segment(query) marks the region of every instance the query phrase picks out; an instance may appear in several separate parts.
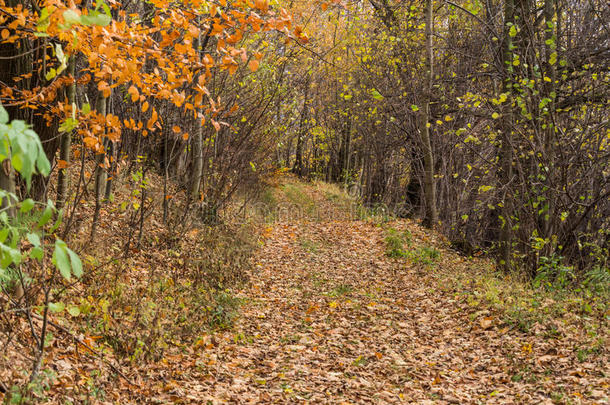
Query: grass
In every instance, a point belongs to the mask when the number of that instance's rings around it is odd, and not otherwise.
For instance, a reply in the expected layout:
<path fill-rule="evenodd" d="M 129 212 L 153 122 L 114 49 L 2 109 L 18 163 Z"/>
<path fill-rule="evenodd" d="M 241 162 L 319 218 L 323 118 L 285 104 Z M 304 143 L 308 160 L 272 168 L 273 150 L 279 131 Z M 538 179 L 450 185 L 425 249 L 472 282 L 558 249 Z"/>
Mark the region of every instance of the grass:
<path fill-rule="evenodd" d="M 386 230 L 385 245 L 386 243 L 386 256 L 393 258 L 404 258 L 409 256 L 408 250 L 405 249 L 405 246 L 410 248 L 412 244 L 412 238 L 410 232 L 406 231 L 400 232 L 394 228 L 390 228 Z"/>
<path fill-rule="evenodd" d="M 338 207 L 342 209 L 348 210 L 352 210 L 356 207 L 360 206 L 357 196 L 353 196 L 348 193 L 344 188 L 336 184 L 332 184 L 320 181 L 315 182 L 315 187 L 316 191 L 323 195 L 327 201 L 331 202 Z"/>
<path fill-rule="evenodd" d="M 469 307 L 486 308 L 493 313 L 506 325 L 526 333 L 539 333 L 545 339 L 562 339 L 564 330 L 577 328 L 589 331 L 586 342 L 577 354 L 578 359 L 599 354 L 599 337 L 608 334 L 608 314 L 610 298 L 600 287 L 549 289 L 543 287 L 535 288 L 531 280 L 519 273 L 503 274 L 497 271 L 491 261 L 477 260 L 466 261 L 457 259 L 454 263 L 446 263 L 436 268 L 437 289 L 453 292 L 454 296 L 465 300 Z M 558 329 L 557 319 L 563 319 Z"/>
<path fill-rule="evenodd" d="M 213 329 L 230 329 L 239 314 L 238 310 L 242 302 L 239 298 L 234 297 L 229 291 L 222 291 L 213 293 L 213 302 L 209 310 L 210 315 L 208 321 L 208 325 Z"/>
<path fill-rule="evenodd" d="M 330 297 L 338 297 L 349 294 L 354 290 L 353 286 L 352 286 L 348 284 L 340 284 L 336 286 L 327 294 Z"/>
<path fill-rule="evenodd" d="M 399 231 L 393 228 L 388 228 L 386 231 L 386 236 L 384 240 L 386 245 L 386 256 L 393 258 L 405 258 L 416 264 L 433 265 L 441 256 L 441 252 L 434 247 L 426 245 L 414 248 L 413 238 L 409 231 Z"/>
<path fill-rule="evenodd" d="M 320 244 L 314 241 L 310 240 L 306 238 L 299 238 L 299 244 L 303 250 L 307 251 L 311 253 L 317 253 L 320 247 Z"/>
<path fill-rule="evenodd" d="M 289 184 L 282 185 L 282 190 L 287 200 L 297 206 L 298 208 L 303 209 L 308 213 L 311 214 L 315 206 L 314 200 L 305 192 L 304 187 L 300 184 Z"/>
<path fill-rule="evenodd" d="M 441 254 L 439 250 L 433 247 L 427 246 L 423 246 L 417 248 L 413 253 L 407 256 L 415 263 L 420 263 L 426 265 L 432 265 L 440 258 Z"/>

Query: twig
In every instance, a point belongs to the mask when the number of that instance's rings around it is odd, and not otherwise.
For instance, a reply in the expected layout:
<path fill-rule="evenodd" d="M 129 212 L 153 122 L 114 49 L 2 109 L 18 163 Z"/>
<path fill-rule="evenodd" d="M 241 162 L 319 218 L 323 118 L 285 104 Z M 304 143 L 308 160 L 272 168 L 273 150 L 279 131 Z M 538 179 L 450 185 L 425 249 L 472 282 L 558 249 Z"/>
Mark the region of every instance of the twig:
<path fill-rule="evenodd" d="M 133 382 L 119 369 L 115 366 L 100 353 L 76 336 L 70 331 L 64 327 L 53 322 L 48 319 L 47 324 L 63 332 L 70 337 L 79 344 L 90 351 L 94 354 L 111 368 L 115 372 L 120 376 L 128 383 L 133 386 L 140 387 L 139 385 Z M 32 316 L 40 320 L 44 319 L 39 315 L 32 313 Z"/>

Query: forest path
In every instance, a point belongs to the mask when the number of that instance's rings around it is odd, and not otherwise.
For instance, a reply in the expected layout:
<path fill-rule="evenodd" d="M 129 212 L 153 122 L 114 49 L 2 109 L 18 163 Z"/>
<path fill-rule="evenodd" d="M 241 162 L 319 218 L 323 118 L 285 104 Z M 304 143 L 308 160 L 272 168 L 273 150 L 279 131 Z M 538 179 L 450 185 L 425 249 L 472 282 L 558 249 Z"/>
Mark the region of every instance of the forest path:
<path fill-rule="evenodd" d="M 415 403 L 552 403 L 551 394 L 560 391 L 577 403 L 584 399 L 583 393 L 601 389 L 586 364 L 573 364 L 574 360 L 563 354 L 568 349 L 551 340 L 535 339 L 508 327 L 454 297 L 454 293 L 440 291 L 429 278 L 430 266 L 386 257 L 385 231 L 374 223 L 361 221 L 277 223 L 264 231 L 264 243 L 255 257 L 249 287 L 241 294 L 244 301 L 241 315 L 234 328 L 206 340 L 197 360 L 176 360 L 173 379 L 162 391 L 174 393 L 173 399 L 196 403 L 330 403 L 334 404 Z M 424 242 L 415 235 L 415 241 Z"/>

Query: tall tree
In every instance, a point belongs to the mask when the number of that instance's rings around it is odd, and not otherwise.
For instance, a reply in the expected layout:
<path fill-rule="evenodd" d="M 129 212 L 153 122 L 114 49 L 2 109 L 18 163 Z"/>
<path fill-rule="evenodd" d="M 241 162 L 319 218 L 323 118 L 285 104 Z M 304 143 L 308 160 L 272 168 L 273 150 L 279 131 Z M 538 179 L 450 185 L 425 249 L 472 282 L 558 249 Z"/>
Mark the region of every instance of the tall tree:
<path fill-rule="evenodd" d="M 424 226 L 431 228 L 438 222 L 438 216 L 436 206 L 436 193 L 434 175 L 434 157 L 431 144 L 430 136 L 431 118 L 430 107 L 434 82 L 434 60 L 433 39 L 434 21 L 432 0 L 426 0 L 425 13 L 426 82 L 423 98 L 423 112 L 419 129 L 424 158 L 424 185 L 425 207 L 425 215 L 423 221 Z"/>

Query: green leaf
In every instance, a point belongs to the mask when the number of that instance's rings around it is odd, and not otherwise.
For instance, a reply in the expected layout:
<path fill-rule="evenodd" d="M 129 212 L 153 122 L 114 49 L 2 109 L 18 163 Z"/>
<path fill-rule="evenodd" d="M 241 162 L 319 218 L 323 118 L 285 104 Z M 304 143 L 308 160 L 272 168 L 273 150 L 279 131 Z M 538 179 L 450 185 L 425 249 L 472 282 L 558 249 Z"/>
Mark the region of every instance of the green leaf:
<path fill-rule="evenodd" d="M 50 163 L 47 158 L 43 150 L 42 151 L 42 147 L 40 144 L 40 148 L 36 161 L 36 166 L 38 170 L 38 172 L 44 176 L 48 176 L 50 172 L 51 168 L 50 167 Z"/>
<path fill-rule="evenodd" d="M 371 92 L 372 96 L 377 100 L 382 100 L 385 98 L 375 89 L 374 88 Z"/>
<path fill-rule="evenodd" d="M 411 107 L 412 111 L 416 112 L 419 111 L 419 107 L 416 105 L 411 105 Z"/>
<path fill-rule="evenodd" d="M 9 228 L 7 227 L 5 227 L 0 230 L 0 243 L 4 243 L 5 242 L 7 238 L 9 233 Z"/>
<path fill-rule="evenodd" d="M 55 247 L 53 255 L 53 262 L 60 272 L 60 273 L 66 280 L 70 280 L 71 276 L 71 266 L 66 244 L 61 240 L 57 239 L 55 243 Z"/>
<path fill-rule="evenodd" d="M 99 0 L 96 2 L 96 6 L 95 10 L 90 10 L 88 14 L 81 16 L 81 23 L 85 25 L 90 25 L 107 26 L 111 22 L 112 18 L 110 8 L 103 0 Z M 103 13 L 99 12 L 100 8 L 103 8 Z"/>
<path fill-rule="evenodd" d="M 80 315 L 80 309 L 78 306 L 74 305 L 69 305 L 67 310 L 70 315 L 74 317 Z"/>
<path fill-rule="evenodd" d="M 29 257 L 36 260 L 42 260 L 44 255 L 44 252 L 42 248 L 40 247 L 35 247 L 30 250 L 30 252 Z"/>
<path fill-rule="evenodd" d="M 57 218 L 55 222 L 51 228 L 48 231 L 51 233 L 55 232 L 63 222 L 63 217 L 64 213 L 63 209 L 57 212 Z"/>
<path fill-rule="evenodd" d="M 35 201 L 30 198 L 28 198 L 21 203 L 20 212 L 22 213 L 26 213 L 32 210 L 32 209 L 35 205 Z"/>
<path fill-rule="evenodd" d="M 52 216 L 53 215 L 54 207 L 51 201 L 49 200 L 45 209 L 37 224 L 37 227 L 40 228 L 44 226 L 48 223 Z"/>
<path fill-rule="evenodd" d="M 112 18 L 110 15 L 103 14 L 96 11 L 91 11 L 89 15 L 84 15 L 81 17 L 81 21 L 84 25 L 88 25 L 107 26 L 111 22 Z"/>
<path fill-rule="evenodd" d="M 83 273 L 81 260 L 77 254 L 70 249 L 66 247 L 67 252 L 70 258 L 72 270 L 72 272 L 77 278 L 81 277 Z"/>
<path fill-rule="evenodd" d="M 2 105 L 0 102 L 0 124 L 4 124 L 8 123 L 9 119 L 8 113 Z"/>
<path fill-rule="evenodd" d="M 59 128 L 59 132 L 70 132 L 79 125 L 79 121 L 73 118 L 67 118 L 65 121 L 60 124 Z"/>
<path fill-rule="evenodd" d="M 77 24 L 81 22 L 81 16 L 75 11 L 71 9 L 69 9 L 65 11 L 64 10 L 63 17 L 66 25 L 68 29 L 74 24 Z"/>
<path fill-rule="evenodd" d="M 65 304 L 61 302 L 54 303 L 50 302 L 48 305 L 49 310 L 54 313 L 58 313 L 63 311 L 65 308 Z"/>
<path fill-rule="evenodd" d="M 55 50 L 56 56 L 59 62 L 60 62 L 60 66 L 57 69 L 57 73 L 58 75 L 62 72 L 67 68 L 68 56 L 64 54 L 61 44 L 57 43 L 55 46 Z"/>
<path fill-rule="evenodd" d="M 39 18 L 37 22 L 36 30 L 40 33 L 46 33 L 47 29 L 50 24 L 50 18 L 49 12 L 47 7 L 45 7 L 41 9 Z"/>
<path fill-rule="evenodd" d="M 39 235 L 35 233 L 29 233 L 26 235 L 26 239 L 33 245 L 36 246 L 40 246 L 41 244 L 41 240 Z"/>

